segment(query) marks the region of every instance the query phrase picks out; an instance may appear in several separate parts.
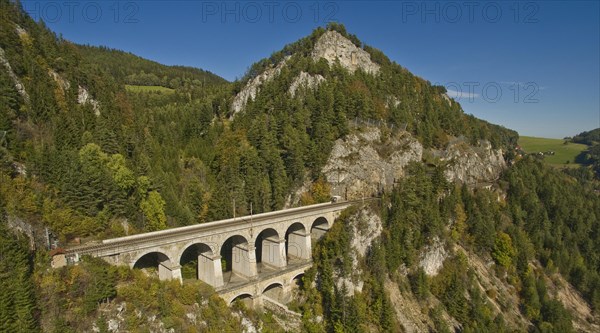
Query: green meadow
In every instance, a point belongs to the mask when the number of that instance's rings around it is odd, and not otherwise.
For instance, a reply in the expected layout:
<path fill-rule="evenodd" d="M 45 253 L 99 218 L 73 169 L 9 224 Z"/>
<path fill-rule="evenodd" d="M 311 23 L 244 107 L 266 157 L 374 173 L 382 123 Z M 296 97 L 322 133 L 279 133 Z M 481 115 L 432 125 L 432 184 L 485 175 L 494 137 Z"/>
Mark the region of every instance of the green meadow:
<path fill-rule="evenodd" d="M 518 142 L 522 149 L 527 153 L 532 153 L 552 151 L 556 153 L 553 155 L 545 155 L 544 160 L 546 163 L 557 166 L 563 166 L 568 164 L 575 165 L 575 159 L 578 154 L 587 148 L 587 145 L 569 142 L 565 145 L 565 140 L 561 139 L 556 139 L 544 138 L 521 136 Z"/>

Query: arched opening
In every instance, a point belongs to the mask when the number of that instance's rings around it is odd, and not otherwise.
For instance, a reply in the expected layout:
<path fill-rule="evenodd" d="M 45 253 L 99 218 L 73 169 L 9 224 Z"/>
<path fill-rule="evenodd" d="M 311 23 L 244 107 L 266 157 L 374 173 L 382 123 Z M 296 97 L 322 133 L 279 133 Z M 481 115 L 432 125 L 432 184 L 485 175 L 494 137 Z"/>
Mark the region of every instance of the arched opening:
<path fill-rule="evenodd" d="M 252 295 L 248 293 L 244 293 L 237 296 L 233 298 L 229 304 L 230 306 L 233 305 L 241 305 L 247 308 L 252 308 L 253 306 L 253 302 Z"/>
<path fill-rule="evenodd" d="M 288 265 L 294 264 L 300 261 L 311 258 L 311 250 L 310 237 L 307 233 L 306 229 L 302 223 L 296 222 L 290 226 L 286 232 L 285 238 L 286 242 L 286 254 Z"/>
<path fill-rule="evenodd" d="M 296 276 L 290 281 L 288 298 L 293 302 L 293 300 L 298 300 L 302 299 L 301 294 L 301 292 L 304 286 L 304 273 L 301 273 Z"/>
<path fill-rule="evenodd" d="M 257 268 L 259 272 L 268 271 L 272 271 L 278 268 L 287 266 L 284 253 L 284 244 L 281 243 L 279 235 L 276 230 L 269 228 L 260 232 L 256 238 L 255 245 Z"/>
<path fill-rule="evenodd" d="M 214 259 L 213 250 L 207 244 L 201 243 L 197 243 L 191 245 L 185 249 L 181 256 L 180 261 L 183 279 L 199 279 L 208 283 L 207 279 L 205 279 L 203 275 L 208 269 L 207 265 L 212 264 Z"/>
<path fill-rule="evenodd" d="M 150 252 L 140 257 L 135 263 L 133 267 L 135 269 L 140 269 L 150 276 L 155 276 L 162 280 L 165 280 L 173 278 L 172 269 L 171 271 L 172 264 L 169 258 L 166 254 L 159 252 Z"/>
<path fill-rule="evenodd" d="M 153 269 L 157 269 L 160 263 L 166 262 L 170 261 L 169 260 L 168 256 L 160 252 L 152 252 L 144 255 L 137 260 L 134 265 L 133 269 L 142 269 L 150 271 Z"/>
<path fill-rule="evenodd" d="M 285 296 L 283 286 L 281 283 L 273 283 L 265 288 L 262 294 L 264 296 L 270 298 L 270 299 L 284 304 L 288 301 Z"/>
<path fill-rule="evenodd" d="M 304 284 L 304 279 L 303 281 L 304 275 L 304 273 L 300 273 L 302 274 L 299 274 L 292 279 L 290 285 L 292 290 L 298 290 L 303 288 Z"/>
<path fill-rule="evenodd" d="M 311 238 L 314 240 L 318 240 L 324 236 L 325 234 L 329 229 L 329 224 L 326 218 L 322 217 L 318 217 L 313 223 L 311 229 Z"/>
<path fill-rule="evenodd" d="M 247 239 L 240 235 L 236 235 L 227 239 L 220 248 L 221 262 L 221 266 L 223 274 L 223 280 L 229 283 L 246 281 L 248 278 L 256 275 L 256 265 L 255 254 L 253 250 L 249 250 L 249 245 Z"/>

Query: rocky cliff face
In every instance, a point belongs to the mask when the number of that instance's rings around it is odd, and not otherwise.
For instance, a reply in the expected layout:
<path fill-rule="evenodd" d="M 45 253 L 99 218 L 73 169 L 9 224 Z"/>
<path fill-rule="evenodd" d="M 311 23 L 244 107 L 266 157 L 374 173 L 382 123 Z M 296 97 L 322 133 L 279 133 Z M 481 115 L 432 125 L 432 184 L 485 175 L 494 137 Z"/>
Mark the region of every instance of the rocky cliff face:
<path fill-rule="evenodd" d="M 313 59 L 318 60 L 322 58 L 326 59 L 330 65 L 335 64 L 337 60 L 344 68 L 348 69 L 351 73 L 355 72 L 359 68 L 368 73 L 373 74 L 377 74 L 379 71 L 379 65 L 372 62 L 369 53 L 356 46 L 349 40 L 336 31 L 328 31 L 322 35 L 317 42 L 312 53 Z"/>
<path fill-rule="evenodd" d="M 97 320 L 91 324 L 91 329 L 82 331 L 86 333 L 97 333 L 102 331 L 101 326 L 104 326 L 105 331 L 113 333 L 123 333 L 131 331 L 132 321 L 134 321 L 137 328 L 146 332 L 161 333 L 174 333 L 178 332 L 175 328 L 169 327 L 172 322 L 166 323 L 161 316 L 142 309 L 138 309 L 133 304 L 123 301 L 99 304 Z M 207 309 L 210 305 L 205 300 L 200 303 L 196 303 L 183 309 L 177 309 L 182 312 L 181 321 L 191 327 L 195 328 L 194 332 L 203 332 L 210 329 L 210 325 L 207 321 Z M 256 333 L 261 331 L 261 327 L 251 320 L 246 314 L 241 311 L 232 311 L 232 316 L 240 321 L 242 333 Z M 280 319 L 281 316 L 287 320 L 289 316 L 281 315 L 277 316 L 274 314 L 273 318 L 282 326 L 294 322 L 293 320 L 285 321 Z"/>
<path fill-rule="evenodd" d="M 423 146 L 409 134 L 402 131 L 390 134 L 387 130 L 374 127 L 363 127 L 354 131 L 345 138 L 336 141 L 326 166 L 322 170 L 332 188 L 332 195 L 347 195 L 349 200 L 369 195 L 383 188 L 393 186 L 394 180 L 404 176 L 404 169 L 409 162 L 422 160 Z M 457 245 L 449 246 L 436 237 L 428 241 L 429 245 L 420 249 L 418 265 L 430 277 L 437 275 L 447 259 L 458 255 L 465 256 L 468 267 L 472 270 L 476 288 L 490 306 L 494 316 L 501 314 L 509 327 L 519 331 L 532 325 L 519 309 L 520 304 L 519 293 L 506 277 L 498 275 L 493 261 L 489 255 L 476 254 Z M 446 149 L 427 151 L 446 163 L 447 169 L 445 175 L 449 181 L 469 184 L 494 183 L 507 166 L 500 149 L 494 150 L 488 142 L 482 142 L 476 147 L 470 146 L 463 140 L 456 139 Z M 424 300 L 418 300 L 408 287 L 411 270 L 403 266 L 393 280 L 389 279 L 384 283 L 385 290 L 396 311 L 396 318 L 406 332 L 431 332 L 435 326 L 430 312 L 422 310 L 440 307 L 441 301 L 431 294 Z M 349 218 L 348 222 L 352 231 L 351 242 L 352 247 L 350 258 L 353 272 L 344 276 L 338 272 L 334 272 L 334 280 L 339 290 L 345 290 L 348 296 L 362 292 L 364 285 L 361 261 L 374 240 L 379 240 L 383 229 L 380 216 L 368 207 L 364 207 Z M 597 332 L 599 327 L 589 306 L 567 281 L 560 274 L 541 273 L 548 286 L 549 297 L 559 300 L 572 314 L 574 327 L 580 332 Z M 459 322 L 443 309 L 440 316 L 452 331 L 461 329 Z M 543 272 L 541 265 L 535 261 L 529 264 L 536 271 Z"/>
<path fill-rule="evenodd" d="M 419 262 L 419 266 L 423 269 L 426 274 L 431 276 L 436 275 L 443 266 L 444 261 L 448 255 L 444 247 L 444 244 L 437 237 L 433 239 L 432 244 L 426 247 L 421 255 L 421 259 Z"/>
<path fill-rule="evenodd" d="M 232 105 L 233 114 L 232 116 L 244 109 L 249 99 L 255 99 L 257 94 L 260 90 L 260 88 L 263 84 L 272 80 L 279 75 L 279 74 L 289 58 L 288 57 L 274 67 L 268 69 L 248 82 L 245 86 L 234 98 Z"/>
<path fill-rule="evenodd" d="M 378 74 L 380 67 L 372 61 L 369 53 L 356 46 L 349 40 L 336 31 L 326 31 L 318 40 L 315 45 L 311 54 L 313 60 L 317 61 L 322 58 L 326 59 L 331 66 L 337 62 L 344 68 L 353 74 L 358 68 L 370 74 Z M 263 84 L 274 79 L 280 74 L 281 70 L 290 58 L 290 55 L 277 65 L 266 70 L 248 82 L 244 87 L 234 98 L 231 106 L 232 110 L 232 117 L 239 112 L 243 111 L 249 99 L 255 99 Z M 294 80 L 290 86 L 288 92 L 294 97 L 298 89 L 302 87 L 315 88 L 326 79 L 320 75 L 312 75 L 302 71 Z"/>
<path fill-rule="evenodd" d="M 334 274 L 337 287 L 341 289 L 344 286 L 348 296 L 352 296 L 357 292 L 362 292 L 364 284 L 363 278 L 364 274 L 359 265 L 359 260 L 363 260 L 366 256 L 368 251 L 371 246 L 372 242 L 380 236 L 383 230 L 382 221 L 378 214 L 369 207 L 366 206 L 349 218 L 349 223 L 352 230 L 352 238 L 351 242 L 352 252 L 350 255 L 352 262 L 352 274 L 349 276 L 341 276 L 336 272 Z"/>
<path fill-rule="evenodd" d="M 13 82 L 14 86 L 17 91 L 25 101 L 27 103 L 29 103 L 30 98 L 24 86 L 14 72 L 8 60 L 5 55 L 5 51 L 0 47 L 0 63 L 4 68 L 4 69 Z M 79 86 L 78 89 L 77 103 L 83 105 L 88 104 L 92 106 L 95 115 L 100 116 L 100 103 L 94 99 L 86 88 Z M 48 74 L 59 86 L 62 89 L 63 93 L 71 87 L 70 82 L 61 77 L 58 73 L 51 69 L 48 69 Z M 24 29 L 17 25 L 16 25 L 15 29 L 20 38 L 29 38 L 27 33 Z"/>
<path fill-rule="evenodd" d="M 13 82 L 14 86 L 17 91 L 22 97 L 26 102 L 29 102 L 29 96 L 26 91 L 24 86 L 16 75 L 13 71 L 8 59 L 6 59 L 4 50 L 0 46 L 0 63 L 4 68 L 10 78 Z"/>
<path fill-rule="evenodd" d="M 365 127 L 343 138 L 336 141 L 326 165 L 322 170 L 332 187 L 332 194 L 341 196 L 349 200 L 362 198 L 392 187 L 395 181 L 404 176 L 404 167 L 411 161 L 420 162 L 424 151 L 422 145 L 407 132 L 401 131 L 391 134 L 383 134 L 381 129 L 374 127 Z M 448 181 L 465 183 L 469 185 L 480 185 L 491 184 L 496 181 L 507 166 L 501 149 L 494 150 L 488 142 L 483 142 L 477 147 L 470 146 L 461 140 L 456 140 L 447 146 L 446 150 L 433 150 L 433 155 L 439 157 L 441 161 L 446 163 L 445 175 Z"/>
<path fill-rule="evenodd" d="M 420 252 L 419 266 L 430 276 L 435 276 L 443 266 L 446 259 L 459 255 L 465 258 L 469 269 L 473 271 L 474 286 L 479 289 L 480 294 L 490 306 L 495 316 L 501 313 L 508 326 L 517 331 L 529 327 L 530 323 L 519 310 L 519 293 L 506 277 L 499 276 L 495 270 L 493 261 L 489 256 L 477 254 L 458 245 L 449 246 L 435 236 Z M 356 211 L 347 221 L 351 231 L 351 252 L 349 257 L 352 268 L 351 273 L 345 276 L 336 270 L 334 274 L 334 280 L 339 290 L 345 289 L 348 297 L 363 291 L 364 283 L 363 261 L 372 243 L 380 238 L 383 228 L 381 219 L 377 212 L 367 205 Z M 441 301 L 431 294 L 424 300 L 418 300 L 411 291 L 409 285 L 409 270 L 404 265 L 395 276 L 386 278 L 384 288 L 395 310 L 396 318 L 406 332 L 430 332 L 436 330 L 429 310 L 441 306 Z M 559 274 L 548 275 L 542 274 L 547 285 L 550 297 L 561 301 L 572 313 L 574 326 L 578 332 L 598 332 L 600 327 L 589 319 L 594 316 L 588 305 L 567 281 Z M 460 323 L 441 307 L 441 316 L 450 331 L 461 330 Z M 544 271 L 538 261 L 530 263 L 531 268 L 539 272 Z"/>
<path fill-rule="evenodd" d="M 96 116 L 100 116 L 100 105 L 99 101 L 95 100 L 90 93 L 86 88 L 79 85 L 78 88 L 77 103 L 81 105 L 91 105 L 93 111 Z M 51 68 L 48 72 L 49 76 L 56 82 L 61 89 L 64 98 L 66 91 L 70 89 L 71 83 L 53 70 Z"/>
<path fill-rule="evenodd" d="M 100 103 L 96 100 L 91 97 L 91 95 L 87 89 L 81 86 L 78 86 L 78 96 L 77 100 L 78 104 L 83 105 L 87 105 L 87 104 L 91 105 L 95 115 L 98 116 L 100 115 Z"/>
<path fill-rule="evenodd" d="M 48 72 L 48 73 L 52 79 L 56 82 L 63 91 L 63 92 L 69 89 L 70 89 L 71 85 L 69 81 L 65 80 L 61 75 L 54 71 L 55 70 L 50 69 Z"/>
<path fill-rule="evenodd" d="M 322 75 L 316 74 L 317 75 L 312 75 L 308 73 L 302 71 L 294 80 L 290 86 L 288 91 L 292 97 L 295 97 L 297 90 L 302 88 L 307 89 L 315 89 L 322 82 L 326 80 Z"/>
<path fill-rule="evenodd" d="M 327 163 L 322 171 L 332 187 L 332 194 L 339 195 L 350 200 L 368 196 L 383 189 L 390 189 L 393 185 L 395 180 L 404 176 L 404 167 L 412 161 L 420 161 L 423 153 L 423 146 L 408 133 L 402 131 L 390 134 L 383 134 L 379 128 L 373 127 L 366 127 L 361 130 L 351 134 L 344 138 L 336 141 Z"/>
<path fill-rule="evenodd" d="M 479 147 L 472 147 L 459 140 L 453 143 L 450 143 L 445 151 L 437 152 L 442 161 L 448 162 L 445 174 L 446 178 L 451 182 L 459 181 L 468 184 L 472 184 L 490 183 L 496 181 L 506 166 L 501 149 L 494 150 L 489 142 L 484 142 L 480 143 Z"/>

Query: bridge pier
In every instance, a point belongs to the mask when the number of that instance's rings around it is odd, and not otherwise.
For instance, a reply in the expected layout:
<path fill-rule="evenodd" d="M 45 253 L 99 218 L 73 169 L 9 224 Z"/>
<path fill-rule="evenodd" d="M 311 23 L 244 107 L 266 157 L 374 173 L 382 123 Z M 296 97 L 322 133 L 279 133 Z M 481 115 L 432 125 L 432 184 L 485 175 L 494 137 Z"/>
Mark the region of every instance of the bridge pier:
<path fill-rule="evenodd" d="M 256 248 L 247 243 L 243 244 L 236 244 L 232 249 L 232 272 L 243 277 L 248 278 L 252 278 L 257 276 L 256 253 L 255 254 Z"/>
<path fill-rule="evenodd" d="M 201 253 L 198 256 L 198 279 L 216 288 L 224 286 L 222 269 L 221 262 L 221 255 L 213 255 Z"/>
<path fill-rule="evenodd" d="M 292 296 L 293 286 L 291 282 L 289 282 L 283 285 L 282 298 L 278 301 L 280 301 L 280 303 L 286 304 L 290 301 L 291 301 Z"/>
<path fill-rule="evenodd" d="M 262 308 L 263 304 L 263 299 L 262 294 L 260 295 L 256 295 L 251 298 L 252 300 L 252 306 L 254 309 L 258 309 Z"/>
<path fill-rule="evenodd" d="M 262 244 L 262 263 L 272 267 L 281 268 L 287 266 L 285 243 L 285 239 L 265 238 Z"/>
<path fill-rule="evenodd" d="M 167 261 L 163 262 L 160 262 L 158 266 L 159 279 L 164 281 L 165 280 L 171 280 L 176 279 L 182 282 L 181 266 L 176 264 L 172 264 L 171 262 Z"/>
<path fill-rule="evenodd" d="M 312 234 L 300 231 L 296 231 L 289 234 L 288 239 L 288 255 L 302 259 L 311 259 L 312 255 L 312 250 L 311 235 Z"/>

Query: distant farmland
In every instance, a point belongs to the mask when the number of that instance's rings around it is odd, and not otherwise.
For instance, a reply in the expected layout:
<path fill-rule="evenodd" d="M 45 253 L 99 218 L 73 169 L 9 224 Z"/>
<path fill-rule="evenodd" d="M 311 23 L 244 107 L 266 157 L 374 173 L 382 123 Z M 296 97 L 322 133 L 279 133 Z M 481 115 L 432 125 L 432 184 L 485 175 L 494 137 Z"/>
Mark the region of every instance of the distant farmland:
<path fill-rule="evenodd" d="M 578 154 L 589 147 L 583 144 L 572 143 L 564 144 L 565 140 L 561 139 L 555 139 L 521 136 L 518 142 L 522 149 L 527 153 L 532 153 L 552 151 L 556 154 L 552 155 L 545 155 L 544 160 L 547 163 L 556 166 L 564 166 L 568 164 L 575 164 L 575 159 Z"/>

